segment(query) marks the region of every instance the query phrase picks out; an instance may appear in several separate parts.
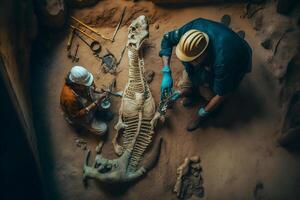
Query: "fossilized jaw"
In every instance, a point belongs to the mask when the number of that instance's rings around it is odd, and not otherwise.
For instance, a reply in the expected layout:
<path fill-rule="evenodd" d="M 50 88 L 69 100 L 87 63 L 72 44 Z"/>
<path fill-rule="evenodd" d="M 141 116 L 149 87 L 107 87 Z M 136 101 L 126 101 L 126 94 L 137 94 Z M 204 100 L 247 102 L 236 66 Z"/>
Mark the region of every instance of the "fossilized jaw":
<path fill-rule="evenodd" d="M 132 22 L 128 29 L 128 41 L 127 45 L 131 48 L 133 48 L 137 50 L 140 49 L 140 48 L 146 39 L 148 39 L 149 35 L 149 28 L 147 18 L 143 15 L 140 16 Z"/>

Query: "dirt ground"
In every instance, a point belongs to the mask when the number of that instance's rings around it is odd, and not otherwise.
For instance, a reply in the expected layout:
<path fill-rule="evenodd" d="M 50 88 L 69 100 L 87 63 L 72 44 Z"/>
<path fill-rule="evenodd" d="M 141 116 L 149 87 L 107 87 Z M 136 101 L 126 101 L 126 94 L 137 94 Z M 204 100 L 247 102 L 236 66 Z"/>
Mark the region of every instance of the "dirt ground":
<path fill-rule="evenodd" d="M 173 110 L 169 110 L 167 123 L 157 129 L 156 134 L 164 138 L 160 159 L 155 167 L 140 181 L 129 186 L 106 187 L 91 179 L 85 188 L 82 182 L 82 170 L 84 151 L 76 146 L 75 139 L 82 138 L 88 142 L 88 148 L 93 150 L 101 139 L 106 140 L 103 151 L 105 156 L 109 158 L 115 157 L 112 147 L 111 140 L 115 133 L 112 127 L 117 122 L 117 113 L 120 103 L 120 99 L 114 97 L 113 102 L 114 120 L 109 124 L 110 130 L 107 138 L 99 138 L 84 132 L 78 132 L 68 125 L 62 116 L 59 104 L 60 91 L 67 73 L 74 64 L 67 57 L 66 45 L 69 32 L 65 29 L 55 34 L 44 33 L 36 42 L 32 58 L 33 71 L 32 76 L 32 91 L 35 125 L 37 132 L 38 142 L 45 180 L 45 185 L 49 191 L 49 199 L 79 200 L 88 199 L 129 199 L 176 199 L 176 195 L 172 192 L 176 179 L 176 169 L 185 157 L 199 155 L 202 163 L 205 195 L 203 199 L 300 199 L 300 160 L 298 152 L 290 152 L 276 145 L 275 138 L 278 131 L 279 113 L 277 98 L 278 89 L 275 82 L 264 66 L 267 59 L 267 52 L 261 47 L 257 37 L 257 33 L 253 30 L 249 21 L 240 17 L 244 11 L 244 4 L 232 4 L 208 6 L 198 6 L 178 8 L 170 8 L 156 7 L 148 2 L 134 4 L 126 1 L 104 1 L 91 8 L 72 11 L 74 15 L 100 30 L 105 36 L 111 36 L 113 32 L 123 7 L 120 2 L 127 4 L 127 11 L 125 15 L 125 20 L 126 25 L 122 26 L 116 37 L 116 42 L 103 41 L 102 45 L 107 48 L 119 58 L 121 51 L 127 40 L 127 26 L 133 17 L 144 14 L 151 18 L 149 47 L 145 53 L 145 68 L 154 70 L 156 74 L 151 85 L 152 93 L 158 104 L 161 75 L 161 61 L 158 55 L 160 47 L 160 40 L 165 32 L 174 29 L 195 18 L 201 17 L 219 21 L 224 14 L 229 14 L 232 18 L 231 28 L 235 31 L 244 30 L 246 34 L 246 39 L 253 49 L 253 71 L 243 81 L 238 91 L 229 99 L 215 116 L 201 128 L 192 133 L 188 133 L 185 128 L 192 115 L 196 112 L 197 106 L 187 109 L 182 107 L 180 102 L 176 103 Z M 103 84 L 103 80 L 109 80 L 109 75 L 99 74 L 100 63 L 92 54 L 90 50 L 83 42 L 77 38 L 73 41 L 80 44 L 78 54 L 80 58 L 78 64 L 86 67 L 100 79 L 95 82 L 99 87 Z M 123 89 L 127 79 L 127 52 L 126 52 L 119 67 L 121 71 L 117 76 L 117 91 Z M 178 80 L 183 68 L 179 61 L 174 55 L 172 61 L 174 79 Z M 159 29 L 154 28 L 158 23 Z"/>

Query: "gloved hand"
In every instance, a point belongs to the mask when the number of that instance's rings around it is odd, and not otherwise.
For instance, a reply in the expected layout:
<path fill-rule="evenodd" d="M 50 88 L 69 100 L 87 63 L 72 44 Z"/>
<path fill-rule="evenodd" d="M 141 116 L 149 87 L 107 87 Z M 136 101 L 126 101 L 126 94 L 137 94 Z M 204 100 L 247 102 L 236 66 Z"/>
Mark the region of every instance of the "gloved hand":
<path fill-rule="evenodd" d="M 179 98 L 181 97 L 181 92 L 179 90 L 175 90 L 172 95 L 172 96 L 171 100 L 174 101 L 175 101 Z"/>
<path fill-rule="evenodd" d="M 166 94 L 168 96 L 172 94 L 173 80 L 171 74 L 171 72 L 170 67 L 165 65 L 162 70 L 163 76 L 161 84 L 161 99 L 165 98 Z"/>
<path fill-rule="evenodd" d="M 202 109 L 201 107 L 198 111 L 198 116 L 203 117 L 205 117 L 210 113 L 205 111 L 205 108 L 202 107 Z"/>

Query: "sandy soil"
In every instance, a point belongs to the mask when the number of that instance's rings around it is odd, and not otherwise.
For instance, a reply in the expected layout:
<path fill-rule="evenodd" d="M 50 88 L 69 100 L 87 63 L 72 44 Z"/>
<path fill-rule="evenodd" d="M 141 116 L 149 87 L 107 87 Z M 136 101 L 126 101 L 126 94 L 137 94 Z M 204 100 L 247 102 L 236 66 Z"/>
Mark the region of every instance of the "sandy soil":
<path fill-rule="evenodd" d="M 191 134 L 186 131 L 185 126 L 198 107 L 186 109 L 178 101 L 173 110 L 168 111 L 168 122 L 155 132 L 164 138 L 164 143 L 159 161 L 155 168 L 143 179 L 135 184 L 122 187 L 108 188 L 94 181 L 90 181 L 86 189 L 82 182 L 82 168 L 84 151 L 75 146 L 75 138 L 84 138 L 88 143 L 88 147 L 93 149 L 101 139 L 106 141 L 103 151 L 108 158 L 115 157 L 111 143 L 114 132 L 112 128 L 116 121 L 116 116 L 110 124 L 110 131 L 107 138 L 99 138 L 83 132 L 77 132 L 66 123 L 61 113 L 59 102 L 60 91 L 64 81 L 64 77 L 73 65 L 67 57 L 66 47 L 68 31 L 63 31 L 56 34 L 43 34 L 36 43 L 32 61 L 33 69 L 32 77 L 34 118 L 38 136 L 40 155 L 46 180 L 45 184 L 49 191 L 49 199 L 81 200 L 86 199 L 176 199 L 176 195 L 172 191 L 176 178 L 176 169 L 186 156 L 200 155 L 202 161 L 205 195 L 203 199 L 300 199 L 300 167 L 299 154 L 287 151 L 277 146 L 275 139 L 279 117 L 276 84 L 264 66 L 267 58 L 265 50 L 259 45 L 257 34 L 252 28 L 249 21 L 240 17 L 243 13 L 243 4 L 236 4 L 175 8 L 159 8 L 148 2 L 135 4 L 125 1 L 128 7 L 125 19 L 126 24 L 130 23 L 130 18 L 143 14 L 151 17 L 149 46 L 145 55 L 145 68 L 154 70 L 156 74 L 151 86 L 152 91 L 157 103 L 159 98 L 161 60 L 158 56 L 161 38 L 164 32 L 174 29 L 195 18 L 202 17 L 218 21 L 225 14 L 230 14 L 232 18 L 231 28 L 236 31 L 245 30 L 247 40 L 254 50 L 253 61 L 253 72 L 246 77 L 237 93 L 228 100 L 217 115 L 201 128 Z M 74 15 L 97 28 L 107 36 L 111 36 L 123 6 L 117 0 L 101 2 L 93 8 L 74 10 Z M 85 66 L 95 74 L 99 74 L 100 64 L 85 44 L 76 39 L 74 43 L 80 43 L 79 54 L 80 59 L 78 64 Z M 127 27 L 125 24 L 120 30 L 116 37 L 116 42 L 112 44 L 106 40 L 102 42 L 103 47 L 107 48 L 119 58 L 122 49 L 127 40 Z M 122 90 L 127 80 L 127 53 L 120 65 L 121 72 L 117 76 L 117 90 Z M 172 63 L 174 70 L 173 76 L 177 81 L 183 68 L 178 59 L 173 56 Z M 113 111 L 117 114 L 121 99 L 113 98 Z M 111 78 L 101 73 L 96 85 L 101 86 L 103 81 Z M 97 20 L 97 16 L 102 16 L 105 9 L 106 21 L 101 21 L 101 17 Z M 261 182 L 264 187 L 257 187 Z M 159 23 L 159 29 L 154 28 Z"/>

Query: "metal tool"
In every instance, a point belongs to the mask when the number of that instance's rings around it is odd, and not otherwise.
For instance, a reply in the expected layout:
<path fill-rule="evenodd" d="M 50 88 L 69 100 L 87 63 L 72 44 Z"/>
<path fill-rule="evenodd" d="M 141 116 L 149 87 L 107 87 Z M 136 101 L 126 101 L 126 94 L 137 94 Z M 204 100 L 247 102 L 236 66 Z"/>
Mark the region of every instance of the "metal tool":
<path fill-rule="evenodd" d="M 95 41 L 97 41 L 97 39 L 92 36 L 81 29 L 72 25 L 69 25 L 70 27 L 83 34 L 91 39 Z"/>
<path fill-rule="evenodd" d="M 77 43 L 76 48 L 74 55 L 71 54 L 71 48 L 68 52 L 68 58 L 72 59 L 72 62 L 78 62 L 79 61 L 79 57 L 77 55 L 78 50 L 79 46 L 79 43 L 78 45 Z"/>
<path fill-rule="evenodd" d="M 99 42 L 95 40 L 90 43 L 89 43 L 81 36 L 77 33 L 75 33 L 77 37 L 78 36 L 86 45 L 88 45 L 95 55 L 98 55 L 101 51 L 102 48 L 100 43 Z"/>
<path fill-rule="evenodd" d="M 124 46 L 119 59 L 117 63 L 117 67 L 119 65 L 122 59 L 126 49 L 127 45 L 124 45 Z"/>
<path fill-rule="evenodd" d="M 72 62 L 78 62 L 79 61 L 79 57 L 77 57 L 78 50 L 79 48 L 79 43 L 78 45 L 77 43 L 75 52 Z"/>
<path fill-rule="evenodd" d="M 122 23 L 126 9 L 128 7 L 125 6 L 122 12 L 118 25 L 117 25 L 113 35 L 111 41 L 114 42 L 114 39 Z"/>
<path fill-rule="evenodd" d="M 113 40 L 104 36 L 97 30 L 89 26 L 78 19 L 72 16 L 71 15 L 71 19 L 72 19 L 81 25 L 93 32 L 99 36 L 106 40 L 108 40 L 112 41 Z"/>
<path fill-rule="evenodd" d="M 71 32 L 68 38 L 67 47 L 68 52 L 71 48 L 74 36 L 75 32 L 75 30 L 76 29 L 72 28 Z"/>
<path fill-rule="evenodd" d="M 106 96 L 101 102 L 101 104 L 100 104 L 102 108 L 106 110 L 110 108 L 111 104 L 109 96 Z"/>
<path fill-rule="evenodd" d="M 178 93 L 174 92 L 172 92 L 172 94 L 168 96 L 169 95 L 165 95 L 165 99 L 164 97 L 160 102 L 158 107 L 158 111 L 162 116 L 165 115 L 167 110 L 170 106 L 171 105 L 179 98 L 174 99 L 176 96 L 177 98 Z"/>

